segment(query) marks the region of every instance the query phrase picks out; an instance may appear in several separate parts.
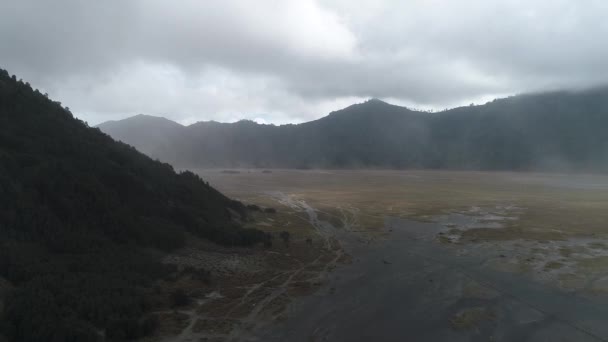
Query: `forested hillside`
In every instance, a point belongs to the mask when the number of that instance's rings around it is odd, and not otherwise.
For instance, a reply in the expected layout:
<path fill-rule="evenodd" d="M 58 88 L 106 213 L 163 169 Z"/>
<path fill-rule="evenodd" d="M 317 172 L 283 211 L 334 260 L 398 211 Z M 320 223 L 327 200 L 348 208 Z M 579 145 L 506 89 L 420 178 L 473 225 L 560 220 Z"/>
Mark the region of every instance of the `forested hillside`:
<path fill-rule="evenodd" d="M 530 170 L 604 172 L 608 171 L 608 135 L 604 133 L 608 124 L 608 87 L 581 91 L 521 95 L 493 101 L 483 105 L 462 107 L 435 113 L 420 112 L 389 104 L 375 99 L 340 110 L 318 120 L 295 125 L 261 125 L 247 120 L 229 124 L 213 122 L 202 122 L 179 128 L 179 133 L 165 134 L 163 138 L 133 141 L 124 130 L 117 134 L 122 121 L 99 125 L 102 130 L 126 142 L 135 144 L 144 152 L 177 166 L 200 167 L 363 168 L 411 168 L 489 170 Z M 138 117 L 137 120 L 129 119 L 129 130 L 135 135 L 144 128 L 151 117 Z"/>
<path fill-rule="evenodd" d="M 250 245 L 266 239 L 266 235 L 260 231 L 242 229 L 235 219 L 246 219 L 245 205 L 225 197 L 191 172 L 176 173 L 171 166 L 153 160 L 125 144 L 116 142 L 96 128 L 90 128 L 72 116 L 69 110 L 0 69 L 0 207 L 0 341 L 4 337 L 11 341 L 87 341 L 132 339 L 150 333 L 154 328 L 154 321 L 145 314 L 154 308 L 151 287 L 154 281 L 172 271 L 158 262 L 163 253 L 183 245 L 185 232 L 227 245 Z"/>

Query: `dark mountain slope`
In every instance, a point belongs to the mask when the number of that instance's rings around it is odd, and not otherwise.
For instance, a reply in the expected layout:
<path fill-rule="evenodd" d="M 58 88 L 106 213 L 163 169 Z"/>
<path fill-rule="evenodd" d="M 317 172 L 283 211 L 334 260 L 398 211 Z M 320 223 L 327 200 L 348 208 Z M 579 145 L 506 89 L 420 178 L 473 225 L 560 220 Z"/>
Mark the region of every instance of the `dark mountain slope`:
<path fill-rule="evenodd" d="M 524 170 L 528 169 L 608 172 L 608 135 L 604 133 L 608 124 L 608 88 L 598 88 L 579 92 L 554 92 L 550 93 L 522 95 L 494 101 L 481 106 L 463 107 L 440 113 L 434 116 L 430 129 L 432 133 L 431 141 L 437 148 L 438 154 L 436 167 L 447 168 L 497 169 L 506 170 Z"/>
<path fill-rule="evenodd" d="M 107 135 L 73 118 L 69 111 L 0 69 L 0 239 L 0 282 L 9 282 L 14 287 L 0 307 L 0 340 L 2 334 L 14 341 L 98 341 L 102 333 L 110 340 L 139 337 L 154 326 L 141 317 L 154 306 L 150 296 L 152 282 L 169 271 L 158 262 L 162 252 L 182 245 L 184 233 L 188 232 L 220 243 L 248 245 L 266 238 L 260 231 L 242 229 L 233 219 L 246 215 L 243 204 L 226 197 L 190 172 L 176 174 L 170 165 L 154 161 L 126 144 L 115 142 Z"/>
<path fill-rule="evenodd" d="M 416 167 L 420 162 L 419 151 L 418 147 L 426 141 L 428 133 L 425 114 L 413 111 L 406 108 L 392 105 L 373 98 L 365 103 L 353 105 L 342 110 L 330 113 L 327 117 L 297 126 L 303 133 L 300 137 L 315 147 L 314 153 L 307 155 L 307 160 L 314 164 L 315 155 L 323 155 L 323 160 L 316 165 L 301 165 L 305 167 L 313 166 L 324 167 L 383 167 L 396 168 L 409 166 Z"/>

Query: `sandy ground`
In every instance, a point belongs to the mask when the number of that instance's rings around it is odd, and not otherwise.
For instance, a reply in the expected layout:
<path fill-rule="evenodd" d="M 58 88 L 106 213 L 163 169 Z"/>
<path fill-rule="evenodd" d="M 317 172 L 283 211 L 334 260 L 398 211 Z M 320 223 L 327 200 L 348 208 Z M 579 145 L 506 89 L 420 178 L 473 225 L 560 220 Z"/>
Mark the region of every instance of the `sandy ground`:
<path fill-rule="evenodd" d="M 215 286 L 200 291 L 199 300 L 192 308 L 172 313 L 180 334 L 166 340 L 300 341 L 393 341 L 416 340 L 461 341 L 600 341 L 608 340 L 608 332 L 602 322 L 608 315 L 606 293 L 608 289 L 608 178 L 604 176 L 470 172 L 328 171 L 240 170 L 233 173 L 223 173 L 218 170 L 198 170 L 201 176 L 222 191 L 245 202 L 279 208 L 278 214 L 258 217 L 250 225 L 273 232 L 291 231 L 294 242 L 291 246 L 274 246 L 271 251 L 239 252 L 220 251 L 203 255 L 195 248 L 168 257 L 168 263 L 200 265 L 220 275 Z M 311 238 L 314 248 L 304 241 Z"/>

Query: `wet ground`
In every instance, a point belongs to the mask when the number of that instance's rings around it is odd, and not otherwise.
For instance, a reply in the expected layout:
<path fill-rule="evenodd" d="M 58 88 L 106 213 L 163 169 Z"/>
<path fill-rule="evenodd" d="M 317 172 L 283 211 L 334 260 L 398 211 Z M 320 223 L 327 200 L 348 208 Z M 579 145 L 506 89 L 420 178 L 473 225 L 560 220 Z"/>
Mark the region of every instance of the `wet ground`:
<path fill-rule="evenodd" d="M 473 253 L 462 253 L 462 246 L 441 244 L 436 242 L 436 234 L 444 227 L 435 223 L 423 223 L 388 217 L 386 225 L 389 236 L 385 240 L 362 244 L 361 239 L 349 238 L 343 239 L 343 246 L 354 258 L 353 264 L 340 267 L 333 273 L 325 287 L 313 296 L 295 301 L 288 309 L 288 319 L 262 331 L 258 331 L 246 339 L 252 341 L 504 341 L 604 341 L 608 339 L 608 299 L 600 297 L 590 298 L 547 286 L 523 274 L 501 271 L 487 264 L 488 259 L 505 258 L 501 251 L 479 248 Z"/>

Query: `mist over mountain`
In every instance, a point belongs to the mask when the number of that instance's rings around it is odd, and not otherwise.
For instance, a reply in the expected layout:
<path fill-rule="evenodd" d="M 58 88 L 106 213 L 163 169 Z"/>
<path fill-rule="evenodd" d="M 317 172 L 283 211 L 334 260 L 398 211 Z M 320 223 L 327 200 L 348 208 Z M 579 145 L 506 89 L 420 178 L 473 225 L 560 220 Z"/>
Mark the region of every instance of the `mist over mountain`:
<path fill-rule="evenodd" d="M 119 121 L 104 123 L 98 126 L 103 131 L 116 138 L 134 146 L 150 156 L 180 167 L 351 168 L 419 168 L 440 169 L 495 170 L 608 171 L 608 136 L 604 133 L 608 124 L 608 87 L 577 91 L 562 91 L 520 95 L 492 101 L 483 105 L 460 107 L 436 113 L 420 112 L 374 99 L 333 112 L 321 119 L 305 123 L 278 126 L 258 124 L 251 121 L 241 121 L 234 123 L 200 122 L 189 126 L 182 126 L 168 120 L 147 116 L 138 116 Z"/>

